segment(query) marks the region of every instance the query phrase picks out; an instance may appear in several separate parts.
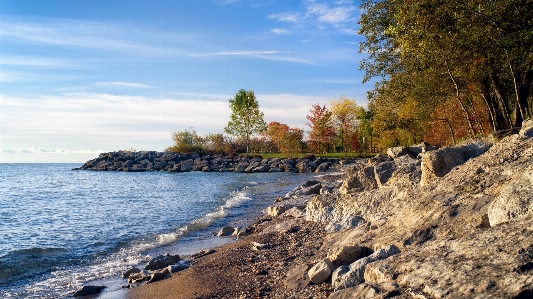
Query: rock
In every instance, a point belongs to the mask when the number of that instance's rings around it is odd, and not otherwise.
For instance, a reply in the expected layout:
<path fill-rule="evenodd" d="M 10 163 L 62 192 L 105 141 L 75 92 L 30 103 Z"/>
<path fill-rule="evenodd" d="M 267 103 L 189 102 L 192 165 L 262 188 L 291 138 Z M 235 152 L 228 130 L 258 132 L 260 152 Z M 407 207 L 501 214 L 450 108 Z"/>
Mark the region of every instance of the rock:
<path fill-rule="evenodd" d="M 181 172 L 188 172 L 192 171 L 192 170 L 194 166 L 194 161 L 191 159 L 187 159 L 189 160 L 182 161 L 181 164 Z"/>
<path fill-rule="evenodd" d="M 280 215 L 291 208 L 293 207 L 291 206 L 269 206 L 267 209 L 267 215 L 269 216 L 276 217 Z"/>
<path fill-rule="evenodd" d="M 127 279 L 132 274 L 141 272 L 142 271 L 138 268 L 134 267 L 135 268 L 132 268 L 124 272 L 123 271 L 122 278 Z"/>
<path fill-rule="evenodd" d="M 392 272 L 390 264 L 386 263 L 375 263 L 375 262 L 367 265 L 364 272 L 364 281 L 373 284 L 386 283 L 390 283 L 396 279 L 396 275 Z"/>
<path fill-rule="evenodd" d="M 374 166 L 374 171 L 375 179 L 377 183 L 378 187 L 381 187 L 387 183 L 387 182 L 392 176 L 397 167 L 395 162 L 384 162 L 378 164 Z"/>
<path fill-rule="evenodd" d="M 179 255 L 175 255 L 165 254 L 166 255 L 161 255 L 154 258 L 150 260 L 148 264 L 144 267 L 144 270 L 157 270 L 165 268 L 169 265 L 170 265 L 174 264 L 180 260 L 180 256 Z"/>
<path fill-rule="evenodd" d="M 261 250 L 270 248 L 271 246 L 270 244 L 264 243 L 252 242 L 252 250 L 258 251 Z"/>
<path fill-rule="evenodd" d="M 320 164 L 319 164 L 315 171 L 316 173 L 320 173 L 325 172 L 329 169 L 329 163 L 325 162 Z"/>
<path fill-rule="evenodd" d="M 525 171 L 519 178 L 514 180 L 504 187 L 497 198 L 489 204 L 488 211 L 488 217 L 490 225 L 491 226 L 517 219 L 533 214 L 533 169 Z"/>
<path fill-rule="evenodd" d="M 533 137 L 533 119 L 531 119 L 523 121 L 522 125 L 522 129 L 519 132 L 519 137 L 524 139 Z"/>
<path fill-rule="evenodd" d="M 363 283 L 357 286 L 345 289 L 333 293 L 327 298 L 332 299 L 349 299 L 356 298 L 360 299 L 369 298 L 376 298 L 377 292 L 375 288 L 368 284 Z"/>
<path fill-rule="evenodd" d="M 315 284 L 319 284 L 323 282 L 328 279 L 334 269 L 334 267 L 330 260 L 326 258 L 326 259 L 323 260 L 319 262 L 308 271 L 308 275 L 310 280 Z"/>
<path fill-rule="evenodd" d="M 158 271 L 156 271 L 150 274 L 150 279 L 146 282 L 147 284 L 150 283 L 157 281 L 163 278 L 169 272 L 168 268 L 163 269 Z"/>
<path fill-rule="evenodd" d="M 308 181 L 302 185 L 297 187 L 285 195 L 286 198 L 290 198 L 295 196 L 306 195 L 319 194 L 320 190 L 322 187 L 321 183 L 317 181 L 311 180 L 313 181 Z"/>
<path fill-rule="evenodd" d="M 394 245 L 390 245 L 378 250 L 372 254 L 364 258 L 359 259 L 348 266 L 342 266 L 338 268 L 333 272 L 332 279 L 332 283 L 336 291 L 339 290 L 355 286 L 364 282 L 364 276 L 365 270 L 367 265 L 373 262 L 381 260 L 387 258 L 400 252 L 400 250 Z"/>
<path fill-rule="evenodd" d="M 147 270 L 143 270 L 143 271 L 136 273 L 130 274 L 129 278 L 128 279 L 128 283 L 133 283 L 147 279 L 151 277 L 151 275 Z"/>
<path fill-rule="evenodd" d="M 300 207 L 294 207 L 288 210 L 283 213 L 283 216 L 286 216 L 296 218 L 300 218 L 304 216 L 304 213 Z"/>
<path fill-rule="evenodd" d="M 191 256 L 192 259 L 196 259 L 213 253 L 216 252 L 214 249 L 203 249 L 205 250 L 200 250 L 200 251 L 192 255 Z"/>
<path fill-rule="evenodd" d="M 476 141 L 468 143 L 440 149 L 435 151 L 427 152 L 421 154 L 422 160 L 422 176 L 420 184 L 423 186 L 427 185 L 439 178 L 444 176 L 455 167 L 464 163 L 468 160 L 476 157 L 484 153 L 489 149 L 489 145 L 480 141 Z"/>
<path fill-rule="evenodd" d="M 217 234 L 218 237 L 224 236 L 228 236 L 233 234 L 235 232 L 235 228 L 228 226 L 226 226 L 222 228 Z"/>
<path fill-rule="evenodd" d="M 287 276 L 284 283 L 287 289 L 302 289 L 309 285 L 310 280 L 307 274 L 309 270 L 312 266 L 312 264 L 301 264 L 294 267 L 287 272 Z"/>
<path fill-rule="evenodd" d="M 376 189 L 378 186 L 375 177 L 374 170 L 374 166 L 367 166 L 360 164 L 356 164 L 347 171 L 348 178 L 344 181 L 339 190 L 339 194 L 346 194 L 356 192 L 360 192 L 365 190 L 369 190 Z"/>
<path fill-rule="evenodd" d="M 389 148 L 387 150 L 387 154 L 391 159 L 395 159 L 401 156 L 406 155 L 408 154 L 407 149 L 406 147 L 402 146 L 397 146 L 399 147 L 395 147 Z"/>
<path fill-rule="evenodd" d="M 189 265 L 184 263 L 180 263 L 180 264 L 173 265 L 169 265 L 167 268 L 169 273 L 174 273 L 179 272 L 188 268 L 189 268 Z"/>
<path fill-rule="evenodd" d="M 83 287 L 72 295 L 74 297 L 79 297 L 93 295 L 99 294 L 104 288 L 107 288 L 104 286 L 83 286 Z"/>
<path fill-rule="evenodd" d="M 358 245 L 354 245 L 352 246 L 348 246 L 336 247 L 329 253 L 327 258 L 331 261 L 334 266 L 338 266 L 350 264 L 357 260 L 357 259 L 361 258 L 365 251 Z"/>

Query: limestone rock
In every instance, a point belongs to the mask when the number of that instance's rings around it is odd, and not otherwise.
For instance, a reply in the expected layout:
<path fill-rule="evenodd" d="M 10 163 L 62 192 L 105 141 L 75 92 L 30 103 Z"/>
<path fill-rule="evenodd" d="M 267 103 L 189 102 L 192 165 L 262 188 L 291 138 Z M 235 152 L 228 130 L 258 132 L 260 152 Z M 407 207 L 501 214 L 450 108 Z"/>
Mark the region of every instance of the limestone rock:
<path fill-rule="evenodd" d="M 304 213 L 300 207 L 296 207 L 296 206 L 289 209 L 283 213 L 283 216 L 286 216 L 296 218 L 300 218 L 304 216 Z"/>
<path fill-rule="evenodd" d="M 82 289 L 79 290 L 72 295 L 74 297 L 79 297 L 93 295 L 99 294 L 104 288 L 107 288 L 104 286 L 83 286 Z"/>
<path fill-rule="evenodd" d="M 233 234 L 235 232 L 235 228 L 228 226 L 226 226 L 222 228 L 217 234 L 218 237 L 224 236 L 228 236 Z"/>
<path fill-rule="evenodd" d="M 435 151 L 427 152 L 421 154 L 422 160 L 422 176 L 420 184 L 423 186 L 428 185 L 436 179 L 444 176 L 455 167 L 464 163 L 468 160 L 484 153 L 489 149 L 489 144 L 479 141 L 472 142 L 455 146 L 441 149 Z"/>
<path fill-rule="evenodd" d="M 328 279 L 334 269 L 334 267 L 330 260 L 326 258 L 326 259 L 323 260 L 319 262 L 308 271 L 308 275 L 310 280 L 315 284 L 319 284 L 323 282 Z"/>
<path fill-rule="evenodd" d="M 130 274 L 128 280 L 129 283 L 133 283 L 141 281 L 149 278 L 152 275 L 147 271 L 149 270 L 142 270 L 141 272 Z"/>
<path fill-rule="evenodd" d="M 489 222 L 491 226 L 495 225 L 515 219 L 518 219 L 533 214 L 533 170 L 527 170 L 517 179 L 513 181 L 503 188 L 499 196 L 489 204 L 488 213 Z"/>
<path fill-rule="evenodd" d="M 168 268 L 167 267 L 169 273 L 175 273 L 186 269 L 189 268 L 189 265 L 185 263 L 181 263 L 179 264 L 173 265 L 169 265 Z"/>
<path fill-rule="evenodd" d="M 319 164 L 316 169 L 315 172 L 318 173 L 326 172 L 329 168 L 329 163 L 325 162 L 320 164 Z"/>
<path fill-rule="evenodd" d="M 348 246 L 336 247 L 329 253 L 327 258 L 332 262 L 334 266 L 346 265 L 352 263 L 361 257 L 363 253 L 363 249 L 358 245 L 354 245 L 352 246 Z"/>
<path fill-rule="evenodd" d="M 360 192 L 365 190 L 369 190 L 376 189 L 378 186 L 375 177 L 374 170 L 374 166 L 366 166 L 361 164 L 357 164 L 350 168 L 347 172 L 348 177 L 343 183 L 339 190 L 340 194 L 346 194 L 356 192 Z"/>
<path fill-rule="evenodd" d="M 155 271 L 150 274 L 150 279 L 145 283 L 152 283 L 159 280 L 165 276 L 169 272 L 168 268 L 163 269 L 158 271 Z"/>
<path fill-rule="evenodd" d="M 267 209 L 267 215 L 269 216 L 276 217 L 280 215 L 291 208 L 293 207 L 291 206 L 269 206 Z"/>
<path fill-rule="evenodd" d="M 356 298 L 361 299 L 372 298 L 376 298 L 377 292 L 375 288 L 368 284 L 363 283 L 359 285 L 354 287 L 353 287 L 334 292 L 327 298 L 332 299 L 351 299 Z"/>
<path fill-rule="evenodd" d="M 395 159 L 401 156 L 406 155 L 408 154 L 407 149 L 407 148 L 403 146 L 398 146 L 400 147 L 396 147 L 388 148 L 387 150 L 387 154 L 391 159 Z"/>
<path fill-rule="evenodd" d="M 391 265 L 387 263 L 371 263 L 366 266 L 364 274 L 364 281 L 373 284 L 386 283 L 390 283 L 395 280 L 396 276 L 395 274 L 391 269 Z"/>
<path fill-rule="evenodd" d="M 359 259 L 348 266 L 341 266 L 335 270 L 332 276 L 332 283 L 336 291 L 347 288 L 352 287 L 364 282 L 364 275 L 367 264 L 387 258 L 400 252 L 398 248 L 394 245 L 390 245 L 386 247 L 378 250 L 372 254 L 367 257 Z"/>
<path fill-rule="evenodd" d="M 532 138 L 533 136 L 533 119 L 528 119 L 530 120 L 525 120 L 522 124 L 522 128 L 519 133 L 519 136 L 524 139 L 527 138 Z"/>
<path fill-rule="evenodd" d="M 300 264 L 291 269 L 287 272 L 287 276 L 284 283 L 287 289 L 298 289 L 305 288 L 311 282 L 307 274 L 309 270 L 312 266 L 312 264 Z"/>
<path fill-rule="evenodd" d="M 394 162 L 385 162 L 375 165 L 374 168 L 375 179 L 379 188 L 386 184 L 388 180 L 389 180 L 396 169 L 396 163 Z"/>

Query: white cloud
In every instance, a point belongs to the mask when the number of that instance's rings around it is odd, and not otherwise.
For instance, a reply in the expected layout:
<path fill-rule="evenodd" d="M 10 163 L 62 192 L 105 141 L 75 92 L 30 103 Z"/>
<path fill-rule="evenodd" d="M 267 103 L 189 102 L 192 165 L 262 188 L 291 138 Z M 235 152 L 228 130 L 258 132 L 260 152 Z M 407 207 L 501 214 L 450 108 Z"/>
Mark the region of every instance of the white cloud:
<path fill-rule="evenodd" d="M 349 29 L 346 28 L 341 30 L 341 32 L 344 34 L 351 35 L 355 35 L 353 36 L 359 35 L 358 31 L 353 29 Z"/>
<path fill-rule="evenodd" d="M 292 13 L 287 12 L 283 13 L 278 13 L 272 14 L 267 17 L 269 19 L 274 19 L 279 22 L 284 22 L 295 23 L 299 21 L 300 21 L 300 14 L 298 13 Z"/>
<path fill-rule="evenodd" d="M 290 33 L 290 31 L 284 29 L 274 28 L 276 29 L 272 29 L 271 32 L 272 32 L 279 35 L 289 35 Z"/>
<path fill-rule="evenodd" d="M 276 51 L 236 51 L 232 52 L 224 51 L 222 52 L 209 53 L 195 54 L 191 54 L 188 56 L 195 57 L 199 57 L 218 56 L 245 56 L 264 55 L 277 54 L 282 52 Z"/>
<path fill-rule="evenodd" d="M 63 149 L 41 148 L 32 147 L 30 148 L 0 148 L 0 154 L 84 154 L 97 155 L 105 151 L 101 150 L 81 150 Z"/>
<path fill-rule="evenodd" d="M 307 15 L 316 15 L 319 22 L 324 22 L 334 24 L 343 23 L 347 22 L 353 19 L 352 12 L 356 10 L 356 8 L 352 6 L 329 7 L 328 5 L 324 4 L 317 3 L 313 0 L 306 1 L 307 9 Z"/>
<path fill-rule="evenodd" d="M 97 83 L 98 85 L 115 86 L 123 87 L 140 88 L 153 88 L 153 86 L 138 83 L 122 82 L 99 82 Z"/>

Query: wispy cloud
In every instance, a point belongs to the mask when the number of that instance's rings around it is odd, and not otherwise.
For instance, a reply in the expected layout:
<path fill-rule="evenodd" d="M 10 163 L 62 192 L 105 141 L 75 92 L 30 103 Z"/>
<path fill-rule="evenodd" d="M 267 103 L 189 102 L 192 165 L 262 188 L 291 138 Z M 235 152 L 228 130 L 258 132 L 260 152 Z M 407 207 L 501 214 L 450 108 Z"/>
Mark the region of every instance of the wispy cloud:
<path fill-rule="evenodd" d="M 123 87 L 138 88 L 153 88 L 153 86 L 148 85 L 139 83 L 121 82 L 97 82 L 98 85 L 113 86 Z"/>
<path fill-rule="evenodd" d="M 101 22 L 43 18 L 32 22 L 21 22 L 9 20 L 3 20 L 0 29 L 0 37 L 5 40 L 14 40 L 18 42 L 23 42 L 31 44 L 93 48 L 109 50 L 111 49 L 146 54 L 156 55 L 176 53 L 179 49 L 172 49 L 159 46 L 159 47 L 152 46 L 149 42 L 137 42 L 132 33 L 144 36 L 146 40 L 150 40 L 151 33 L 140 31 L 134 28 L 118 26 L 114 24 Z"/>
<path fill-rule="evenodd" d="M 344 23 L 353 20 L 352 12 L 356 10 L 356 7 L 343 5 L 338 7 L 331 7 L 326 4 L 318 3 L 313 0 L 309 0 L 306 2 L 307 8 L 307 15 L 313 15 L 317 16 L 319 22 L 324 22 L 333 24 Z"/>
<path fill-rule="evenodd" d="M 358 31 L 354 29 L 349 29 L 345 28 L 341 30 L 342 33 L 348 35 L 355 35 L 353 36 L 359 35 Z"/>
<path fill-rule="evenodd" d="M 274 19 L 279 22 L 284 22 L 295 23 L 299 21 L 300 21 L 300 14 L 298 13 L 292 13 L 287 12 L 283 13 L 278 13 L 272 14 L 267 17 L 269 19 Z"/>
<path fill-rule="evenodd" d="M 270 31 L 278 35 L 289 35 L 290 33 L 291 32 L 285 29 L 283 29 L 275 28 Z"/>
<path fill-rule="evenodd" d="M 198 57 L 219 56 L 246 56 L 263 55 L 278 54 L 282 52 L 276 51 L 236 51 L 232 52 L 224 51 L 222 52 L 208 53 L 190 54 L 189 56 L 194 57 Z"/>
<path fill-rule="evenodd" d="M 30 148 L 0 148 L 0 154 L 87 154 L 96 155 L 100 153 L 104 152 L 104 150 L 82 150 L 62 149 L 42 148 L 32 147 Z"/>

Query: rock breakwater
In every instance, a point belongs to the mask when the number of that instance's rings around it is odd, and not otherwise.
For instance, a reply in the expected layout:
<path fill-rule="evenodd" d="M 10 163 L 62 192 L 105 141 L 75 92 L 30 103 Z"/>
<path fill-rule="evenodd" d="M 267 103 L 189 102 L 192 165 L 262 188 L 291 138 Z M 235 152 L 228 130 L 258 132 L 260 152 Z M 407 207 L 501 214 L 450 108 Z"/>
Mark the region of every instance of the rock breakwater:
<path fill-rule="evenodd" d="M 351 160 L 342 160 L 334 158 L 323 158 L 311 156 L 304 158 L 266 158 L 256 157 L 234 156 L 188 154 L 169 152 L 145 151 L 134 152 L 128 151 L 118 151 L 114 152 L 101 153 L 98 157 L 87 162 L 80 168 L 76 168 L 72 170 L 118 171 L 133 172 L 156 171 L 181 172 L 197 171 L 208 172 L 244 172 L 248 173 L 257 172 L 282 172 L 305 173 L 335 171 L 339 170 L 344 164 L 352 162 Z"/>

